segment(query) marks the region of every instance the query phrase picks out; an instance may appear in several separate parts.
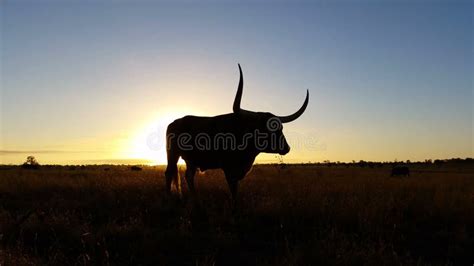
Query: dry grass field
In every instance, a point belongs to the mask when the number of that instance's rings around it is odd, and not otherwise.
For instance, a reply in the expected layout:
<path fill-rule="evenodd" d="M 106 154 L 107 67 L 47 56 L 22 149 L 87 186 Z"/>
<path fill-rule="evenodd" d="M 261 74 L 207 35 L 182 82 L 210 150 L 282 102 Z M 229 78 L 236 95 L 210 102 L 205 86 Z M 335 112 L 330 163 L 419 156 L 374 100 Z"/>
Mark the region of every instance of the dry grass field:
<path fill-rule="evenodd" d="M 0 265 L 316 265 L 472 265 L 474 261 L 474 171 L 473 165 L 455 166 L 415 165 L 411 167 L 411 176 L 406 178 L 390 177 L 390 166 L 370 168 L 347 166 L 290 165 L 285 168 L 267 165 L 256 165 L 241 184 L 239 205 L 235 211 L 231 211 L 227 186 L 221 171 L 210 171 L 196 175 L 198 199 L 189 199 L 184 188 L 183 198 L 165 195 L 163 167 L 146 167 L 141 171 L 132 171 L 127 166 L 42 167 L 38 170 L 30 170 L 13 167 L 0 169 Z"/>

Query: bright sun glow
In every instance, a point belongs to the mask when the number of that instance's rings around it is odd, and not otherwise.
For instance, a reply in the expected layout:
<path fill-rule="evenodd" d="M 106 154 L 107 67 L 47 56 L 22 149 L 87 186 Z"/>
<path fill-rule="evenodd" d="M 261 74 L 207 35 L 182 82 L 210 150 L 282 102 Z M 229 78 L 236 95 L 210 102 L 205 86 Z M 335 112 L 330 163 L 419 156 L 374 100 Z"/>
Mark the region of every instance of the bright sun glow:
<path fill-rule="evenodd" d="M 149 163 L 153 165 L 160 164 L 167 164 L 166 153 L 166 137 L 165 139 L 167 125 L 177 119 L 193 112 L 189 111 L 182 111 L 178 112 L 174 111 L 169 111 L 167 112 L 162 112 L 146 122 L 136 131 L 127 147 L 124 148 L 125 156 L 130 159 L 137 159 L 149 161 Z"/>

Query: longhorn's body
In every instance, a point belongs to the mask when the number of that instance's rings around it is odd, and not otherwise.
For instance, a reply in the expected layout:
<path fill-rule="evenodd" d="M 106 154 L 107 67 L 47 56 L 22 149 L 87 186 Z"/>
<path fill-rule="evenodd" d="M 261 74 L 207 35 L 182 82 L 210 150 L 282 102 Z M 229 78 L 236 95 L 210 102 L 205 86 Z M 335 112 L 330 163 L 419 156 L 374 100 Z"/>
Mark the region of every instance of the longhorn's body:
<path fill-rule="evenodd" d="M 256 157 L 260 152 L 284 154 L 288 153 L 290 148 L 282 132 L 281 123 L 291 122 L 297 118 L 304 112 L 309 100 L 309 93 L 307 92 L 306 99 L 302 107 L 293 115 L 281 117 L 265 112 L 253 112 L 240 109 L 240 103 L 243 87 L 243 75 L 239 64 L 240 78 L 239 85 L 234 103 L 233 113 L 210 117 L 186 116 L 176 120 L 169 125 L 166 132 L 167 142 L 167 153 L 168 165 L 165 173 L 167 190 L 170 191 L 172 180 L 178 180 L 177 162 L 180 157 L 186 162 L 186 178 L 190 191 L 194 193 L 194 175 L 198 168 L 203 171 L 209 169 L 223 169 L 233 197 L 235 201 L 238 183 L 250 169 Z"/>

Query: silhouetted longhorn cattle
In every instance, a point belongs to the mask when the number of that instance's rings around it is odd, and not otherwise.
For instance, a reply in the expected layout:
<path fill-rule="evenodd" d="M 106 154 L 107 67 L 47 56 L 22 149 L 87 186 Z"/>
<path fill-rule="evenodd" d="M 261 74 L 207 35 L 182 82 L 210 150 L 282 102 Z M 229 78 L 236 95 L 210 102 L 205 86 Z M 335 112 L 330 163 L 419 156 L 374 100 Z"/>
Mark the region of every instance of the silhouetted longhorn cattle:
<path fill-rule="evenodd" d="M 391 171 L 391 176 L 408 176 L 410 175 L 408 166 L 403 166 L 397 165 L 399 166 L 394 166 Z"/>
<path fill-rule="evenodd" d="M 284 155 L 289 152 L 290 148 L 282 132 L 282 124 L 293 121 L 303 114 L 308 104 L 309 98 L 309 90 L 307 92 L 305 101 L 298 111 L 288 116 L 279 116 L 266 112 L 254 112 L 241 109 L 240 105 L 243 88 L 243 74 L 239 63 L 240 80 L 233 106 L 233 113 L 210 117 L 185 116 L 169 124 L 166 134 L 168 164 L 165 173 L 167 191 L 171 191 L 171 185 L 173 180 L 179 185 L 177 162 L 180 156 L 186 163 L 185 175 L 189 190 L 194 194 L 194 175 L 198 168 L 202 171 L 209 169 L 223 169 L 233 199 L 235 200 L 237 195 L 238 183 L 247 173 L 251 168 L 256 157 L 260 152 Z"/>

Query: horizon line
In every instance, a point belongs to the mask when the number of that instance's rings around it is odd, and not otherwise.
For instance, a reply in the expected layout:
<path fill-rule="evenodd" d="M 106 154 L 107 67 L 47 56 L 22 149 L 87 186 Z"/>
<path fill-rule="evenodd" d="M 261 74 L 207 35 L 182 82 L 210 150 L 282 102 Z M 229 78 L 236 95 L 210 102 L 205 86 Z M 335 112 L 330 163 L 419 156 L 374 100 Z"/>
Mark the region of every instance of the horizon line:
<path fill-rule="evenodd" d="M 304 164 L 326 164 L 330 163 L 337 164 L 355 164 L 363 162 L 368 163 L 412 163 L 425 163 L 428 161 L 434 162 L 436 160 L 446 161 L 453 160 L 474 160 L 474 158 L 470 157 L 460 158 L 462 157 L 452 157 L 454 158 L 434 159 L 427 159 L 414 161 L 408 160 L 377 161 L 363 160 L 339 161 L 333 161 L 329 160 L 317 161 L 295 162 L 273 162 L 266 160 L 259 162 L 253 163 L 256 165 L 283 164 L 289 165 Z M 63 166 L 82 165 L 96 166 L 103 165 L 129 166 L 133 165 L 152 166 L 167 166 L 167 164 L 154 164 L 152 160 L 142 159 L 105 159 L 101 160 L 99 159 L 97 160 L 82 160 L 74 161 L 70 163 L 51 163 L 39 164 L 42 165 Z M 24 163 L 0 163 L 0 166 L 18 166 Z M 185 165 L 185 163 L 178 163 L 181 165 Z"/>

